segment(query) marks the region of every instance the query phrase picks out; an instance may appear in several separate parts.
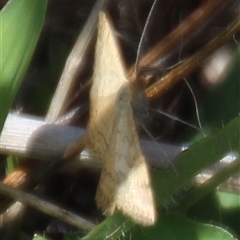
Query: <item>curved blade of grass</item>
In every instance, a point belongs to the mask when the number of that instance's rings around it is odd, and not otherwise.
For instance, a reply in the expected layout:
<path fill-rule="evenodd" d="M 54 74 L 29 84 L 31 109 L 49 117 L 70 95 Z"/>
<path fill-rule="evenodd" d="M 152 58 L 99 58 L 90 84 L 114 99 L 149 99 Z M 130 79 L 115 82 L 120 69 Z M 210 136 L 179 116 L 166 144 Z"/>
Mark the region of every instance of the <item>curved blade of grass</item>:
<path fill-rule="evenodd" d="M 0 27 L 0 131 L 1 131 L 6 117 L 14 99 L 30 61 L 42 28 L 47 2 L 47 0 L 36 1 L 28 0 L 10 0 L 1 12 Z"/>
<path fill-rule="evenodd" d="M 153 183 L 158 204 L 170 202 L 174 194 L 178 191 L 203 169 L 208 167 L 220 160 L 223 157 L 230 152 L 234 152 L 238 155 L 240 155 L 240 150 L 239 146 L 240 138 L 240 117 L 237 117 L 226 126 L 218 131 L 213 135 L 205 138 L 195 144 L 187 150 L 181 153 L 176 159 L 174 165 L 174 169 L 172 168 L 161 170 L 157 170 L 153 171 Z M 135 224 L 120 214 L 121 213 L 117 213 L 110 217 L 109 217 L 90 232 L 83 240 L 102 239 L 117 239 L 122 236 L 134 226 Z M 161 222 L 162 215 L 160 211 L 159 218 Z M 155 231 L 153 227 L 151 231 Z M 146 229 L 142 229 L 143 232 Z"/>
<path fill-rule="evenodd" d="M 227 125 L 223 128 L 215 132 L 213 135 L 206 137 L 193 145 L 187 150 L 178 155 L 178 156 L 175 160 L 174 169 L 170 168 L 165 170 L 158 171 L 154 171 L 153 174 L 155 187 L 161 203 L 168 202 L 172 195 L 178 191 L 182 187 L 186 184 L 202 170 L 207 168 L 217 162 L 229 153 L 232 152 L 239 156 L 240 154 L 240 117 L 238 117 L 233 120 Z"/>
<path fill-rule="evenodd" d="M 209 193 L 218 186 L 224 181 L 225 181 L 231 176 L 238 172 L 240 169 L 240 159 L 236 159 L 227 166 L 221 171 L 212 176 L 212 177 L 202 184 L 196 188 L 191 191 L 183 200 L 178 207 L 178 211 L 183 213 L 187 211 L 190 207 L 199 201 L 206 195 Z"/>

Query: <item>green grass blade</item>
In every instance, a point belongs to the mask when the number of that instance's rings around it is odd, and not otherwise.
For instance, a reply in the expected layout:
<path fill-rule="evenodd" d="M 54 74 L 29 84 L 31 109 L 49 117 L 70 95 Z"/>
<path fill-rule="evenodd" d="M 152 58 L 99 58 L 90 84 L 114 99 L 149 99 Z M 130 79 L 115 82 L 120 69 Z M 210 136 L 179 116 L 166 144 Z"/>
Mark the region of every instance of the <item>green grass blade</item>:
<path fill-rule="evenodd" d="M 1 14 L 0 19 L 0 131 L 1 131 L 6 117 L 14 99 L 33 54 L 35 48 L 41 31 L 46 10 L 47 0 L 36 1 L 30 0 L 10 0 L 0 13 Z"/>

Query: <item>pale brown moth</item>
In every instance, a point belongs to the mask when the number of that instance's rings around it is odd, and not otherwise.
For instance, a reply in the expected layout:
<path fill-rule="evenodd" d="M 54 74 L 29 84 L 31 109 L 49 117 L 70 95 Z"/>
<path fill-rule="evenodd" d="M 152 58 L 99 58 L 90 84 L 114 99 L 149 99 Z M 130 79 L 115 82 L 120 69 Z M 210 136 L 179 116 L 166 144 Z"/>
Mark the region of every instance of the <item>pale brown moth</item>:
<path fill-rule="evenodd" d="M 126 76 L 122 61 L 114 34 L 113 28 L 106 14 L 101 12 L 99 17 L 98 34 L 95 53 L 95 62 L 92 87 L 90 94 L 90 118 L 88 126 L 87 139 L 87 147 L 94 157 L 103 162 L 103 166 L 96 196 L 96 200 L 98 207 L 102 209 L 106 215 L 112 215 L 115 209 L 119 209 L 137 223 L 146 226 L 155 224 L 156 218 L 156 212 L 153 193 L 147 166 L 140 144 L 135 124 L 131 105 L 132 95 L 129 82 Z"/>

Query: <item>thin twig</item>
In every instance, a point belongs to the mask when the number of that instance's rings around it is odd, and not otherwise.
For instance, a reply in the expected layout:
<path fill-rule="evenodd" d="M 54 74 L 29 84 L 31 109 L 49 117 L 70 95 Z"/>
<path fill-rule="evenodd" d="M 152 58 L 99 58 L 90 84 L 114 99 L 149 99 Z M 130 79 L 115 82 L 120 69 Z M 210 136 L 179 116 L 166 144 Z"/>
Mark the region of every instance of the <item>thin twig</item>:
<path fill-rule="evenodd" d="M 26 207 L 25 205 L 24 205 L 20 202 L 17 201 L 11 205 L 4 213 L 0 215 L 0 229 L 3 229 L 5 226 L 9 226 L 9 224 L 18 218 L 20 218 L 24 212 Z"/>
<path fill-rule="evenodd" d="M 154 100 L 157 96 L 162 94 L 165 92 L 182 79 L 187 76 L 199 67 L 205 61 L 217 50 L 225 43 L 232 38 L 236 34 L 240 31 L 240 20 L 238 15 L 223 31 L 208 43 L 201 49 L 196 53 L 186 60 L 181 63 L 164 76 L 158 81 L 152 85 L 146 90 L 146 94 L 149 100 Z"/>
<path fill-rule="evenodd" d="M 2 183 L 0 183 L 0 191 L 1 193 L 13 198 L 38 210 L 52 216 L 57 218 L 67 223 L 80 229 L 87 230 L 91 230 L 95 225 L 91 222 L 87 220 L 83 217 L 81 217 L 71 212 L 58 207 L 54 204 L 52 204 L 46 201 L 42 200 L 37 197 L 30 194 L 14 188 L 8 186 Z"/>

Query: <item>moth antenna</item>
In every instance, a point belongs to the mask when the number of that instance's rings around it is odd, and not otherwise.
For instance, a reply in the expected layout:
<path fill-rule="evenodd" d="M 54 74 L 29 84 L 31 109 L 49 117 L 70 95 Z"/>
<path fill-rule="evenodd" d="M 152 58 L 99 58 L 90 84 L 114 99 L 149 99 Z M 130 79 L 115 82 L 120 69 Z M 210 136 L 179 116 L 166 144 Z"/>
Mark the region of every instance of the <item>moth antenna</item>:
<path fill-rule="evenodd" d="M 147 18 L 143 29 L 139 43 L 137 51 L 137 54 L 135 64 L 134 73 L 137 74 L 139 69 L 138 68 L 139 61 L 140 57 L 141 48 L 144 38 L 146 32 L 150 22 L 150 18 L 151 18 L 153 14 L 152 14 L 158 0 L 154 0 L 153 4 L 152 5 Z"/>
<path fill-rule="evenodd" d="M 156 140 L 152 135 L 150 132 L 144 125 L 141 121 L 138 122 L 142 128 L 146 133 L 152 141 L 156 142 Z M 164 150 L 163 150 L 160 146 L 161 150 L 166 157 L 168 157 L 168 156 Z"/>
<path fill-rule="evenodd" d="M 200 128 L 195 128 L 195 127 L 193 128 L 200 130 L 205 137 L 206 135 L 206 133 L 204 133 L 201 122 L 199 113 L 197 100 L 194 93 L 192 88 L 186 78 L 184 78 L 184 80 L 193 98 L 196 114 L 197 119 L 199 127 Z M 179 51 L 179 61 L 181 61 L 181 57 L 183 44 L 183 37 L 181 40 Z M 180 19 L 180 23 L 182 19 L 182 14 L 181 12 Z M 185 124 L 187 122 L 183 121 L 179 121 Z M 193 127 L 193 125 L 189 124 L 189 126 Z"/>
<path fill-rule="evenodd" d="M 206 135 L 203 130 L 200 117 L 199 112 L 199 110 L 197 100 L 194 93 L 192 88 L 186 78 L 184 78 L 184 80 L 190 91 L 193 98 L 194 103 L 195 107 L 196 115 L 199 127 L 201 130 L 201 131 L 204 135 L 205 137 Z"/>
<path fill-rule="evenodd" d="M 203 129 L 185 121 L 177 117 L 171 115 L 160 110 L 157 110 L 150 108 L 149 109 L 163 115 L 172 119 L 179 122 L 192 128 L 195 129 L 200 132 L 205 136 L 208 135 Z"/>
<path fill-rule="evenodd" d="M 172 167 L 175 172 L 176 172 L 176 170 L 174 164 L 169 160 L 169 156 L 168 155 L 158 143 L 155 138 L 154 138 L 150 132 L 144 125 L 141 121 L 138 122 L 142 128 L 153 142 L 157 143 L 156 144 L 160 149 L 163 154 L 163 156 L 164 154 L 169 163 Z"/>

